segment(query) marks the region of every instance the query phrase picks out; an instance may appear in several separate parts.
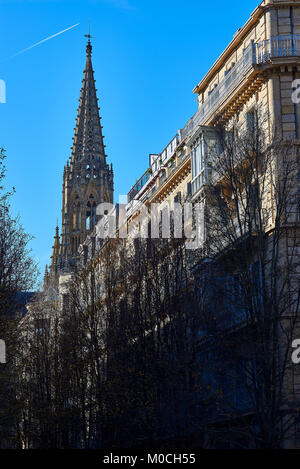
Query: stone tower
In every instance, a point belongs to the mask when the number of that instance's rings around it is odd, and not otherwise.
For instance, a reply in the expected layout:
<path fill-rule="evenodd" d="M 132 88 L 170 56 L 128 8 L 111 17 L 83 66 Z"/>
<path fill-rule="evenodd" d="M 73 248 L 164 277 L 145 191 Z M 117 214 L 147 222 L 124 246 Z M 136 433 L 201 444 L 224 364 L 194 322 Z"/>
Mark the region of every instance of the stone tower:
<path fill-rule="evenodd" d="M 97 205 L 104 202 L 113 203 L 113 168 L 107 164 L 97 97 L 92 62 L 92 52 L 91 37 L 89 34 L 86 50 L 86 63 L 80 97 L 71 157 L 64 168 L 63 178 L 62 217 L 62 231 L 60 240 L 57 229 L 55 234 L 52 260 L 50 272 L 56 275 L 63 272 L 71 272 L 75 270 L 79 258 L 78 253 L 78 247 L 92 231 L 98 220 L 96 209 Z"/>

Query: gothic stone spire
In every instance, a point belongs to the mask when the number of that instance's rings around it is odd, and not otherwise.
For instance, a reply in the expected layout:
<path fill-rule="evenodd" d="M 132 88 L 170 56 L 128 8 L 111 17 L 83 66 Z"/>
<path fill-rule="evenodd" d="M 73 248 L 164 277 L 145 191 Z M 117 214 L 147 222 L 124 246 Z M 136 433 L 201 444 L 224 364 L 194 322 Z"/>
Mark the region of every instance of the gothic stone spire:
<path fill-rule="evenodd" d="M 98 99 L 96 93 L 94 74 L 92 63 L 92 46 L 90 40 L 90 35 L 88 35 L 89 39 L 86 48 L 86 65 L 84 71 L 84 76 L 80 95 L 78 113 L 76 123 L 74 141 L 71 160 L 72 163 L 79 162 L 90 157 L 101 160 L 104 167 L 106 158 L 105 151 L 105 146 L 103 140 L 102 129 L 99 114 Z"/>
<path fill-rule="evenodd" d="M 44 289 L 46 290 L 48 288 L 49 284 L 49 278 L 48 265 L 45 266 L 44 281 Z"/>
<path fill-rule="evenodd" d="M 113 170 L 107 164 L 97 97 L 92 60 L 92 46 L 89 33 L 86 49 L 86 62 L 80 97 L 71 157 L 64 170 L 63 181 L 62 233 L 60 250 L 61 268 L 65 271 L 73 270 L 76 266 L 78 258 L 78 247 L 92 231 L 97 221 L 96 206 L 103 202 L 113 202 Z"/>

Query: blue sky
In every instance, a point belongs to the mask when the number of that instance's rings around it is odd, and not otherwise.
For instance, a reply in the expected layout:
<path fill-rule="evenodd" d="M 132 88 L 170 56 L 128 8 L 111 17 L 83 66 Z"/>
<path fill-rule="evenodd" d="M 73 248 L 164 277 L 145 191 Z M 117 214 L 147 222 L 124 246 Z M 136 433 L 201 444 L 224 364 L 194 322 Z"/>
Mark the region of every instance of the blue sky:
<path fill-rule="evenodd" d="M 7 104 L 0 104 L 0 144 L 7 150 L 7 187 L 16 186 L 12 209 L 15 214 L 19 213 L 26 231 L 35 237 L 31 244 L 34 256 L 39 262 L 42 273 L 49 260 L 57 216 L 61 222 L 61 199 L 63 166 L 69 157 L 85 60 L 85 37 L 90 19 L 93 38 L 93 62 L 109 163 L 113 162 L 115 175 L 115 201 L 119 194 L 125 194 L 147 168 L 148 154 L 160 152 L 197 109 L 196 96 L 191 92 L 230 41 L 233 35 L 246 21 L 259 2 L 255 0 L 216 0 L 209 2 L 193 0 L 81 0 L 0 0 L 0 79 L 5 80 L 7 88 Z M 81 25 L 16 57 L 11 57 L 17 52 L 76 23 Z"/>

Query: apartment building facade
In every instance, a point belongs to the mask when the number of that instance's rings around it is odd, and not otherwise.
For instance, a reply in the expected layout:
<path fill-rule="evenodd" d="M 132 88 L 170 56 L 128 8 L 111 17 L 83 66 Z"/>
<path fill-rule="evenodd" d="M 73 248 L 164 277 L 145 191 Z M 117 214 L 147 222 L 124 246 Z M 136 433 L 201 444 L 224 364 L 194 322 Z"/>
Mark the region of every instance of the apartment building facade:
<path fill-rule="evenodd" d="M 128 194 L 127 216 L 129 220 L 138 213 L 140 204 L 145 203 L 149 205 L 153 203 L 166 204 L 170 207 L 177 201 L 190 194 L 194 201 L 201 198 L 201 189 L 211 180 L 212 174 L 208 155 L 210 144 L 214 145 L 218 140 L 217 128 L 221 125 L 229 129 L 235 119 L 246 124 L 251 121 L 254 109 L 259 106 L 268 117 L 266 124 L 270 140 L 276 125 L 285 139 L 298 139 L 300 128 L 300 110 L 298 105 L 292 101 L 293 84 L 300 76 L 300 1 L 265 0 L 254 11 L 245 25 L 237 31 L 230 43 L 205 76 L 193 90 L 197 96 L 198 108 L 194 115 L 175 136 L 162 152 L 156 155 L 150 154 L 148 169 L 130 190 Z"/>

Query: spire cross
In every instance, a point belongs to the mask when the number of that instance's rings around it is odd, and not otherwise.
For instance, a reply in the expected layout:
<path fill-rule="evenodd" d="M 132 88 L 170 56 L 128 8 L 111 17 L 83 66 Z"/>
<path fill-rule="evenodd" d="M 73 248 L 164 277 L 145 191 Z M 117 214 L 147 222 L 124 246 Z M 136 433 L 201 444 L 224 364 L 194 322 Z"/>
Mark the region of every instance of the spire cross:
<path fill-rule="evenodd" d="M 89 39 L 89 42 L 91 38 L 95 38 L 89 34 L 88 34 L 83 37 L 85 37 Z"/>
<path fill-rule="evenodd" d="M 91 37 L 90 30 L 90 21 L 89 23 L 89 30 L 88 34 L 85 35 L 86 39 L 87 37 L 90 43 L 90 39 L 94 37 L 92 35 Z"/>

